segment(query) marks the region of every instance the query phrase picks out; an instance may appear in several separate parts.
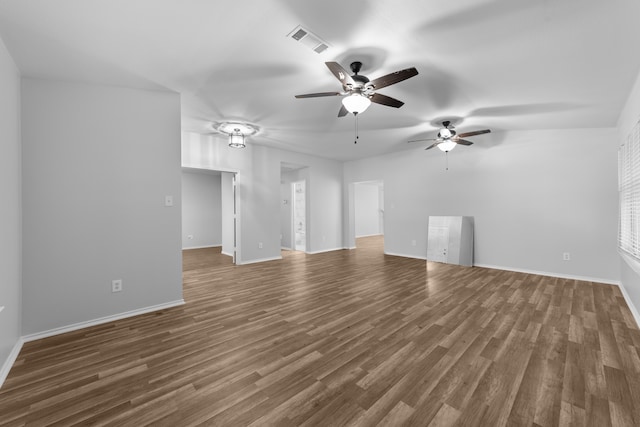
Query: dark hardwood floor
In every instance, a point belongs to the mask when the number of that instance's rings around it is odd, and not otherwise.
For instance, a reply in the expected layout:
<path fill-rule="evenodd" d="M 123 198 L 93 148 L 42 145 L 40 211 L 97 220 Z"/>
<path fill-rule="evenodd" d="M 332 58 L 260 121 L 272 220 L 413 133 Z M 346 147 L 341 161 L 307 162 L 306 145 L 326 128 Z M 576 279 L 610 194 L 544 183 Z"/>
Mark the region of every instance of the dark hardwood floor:
<path fill-rule="evenodd" d="M 397 426 L 640 426 L 640 332 L 617 286 L 479 268 L 467 268 L 383 255 L 380 238 L 358 239 L 358 249 L 312 255 L 283 251 L 283 260 L 243 266 L 232 266 L 230 259 L 210 249 L 184 251 L 184 306 L 147 314 L 25 344 L 0 393 L 0 426 L 43 425 L 178 426 L 211 425 L 229 426 L 370 425 Z"/>

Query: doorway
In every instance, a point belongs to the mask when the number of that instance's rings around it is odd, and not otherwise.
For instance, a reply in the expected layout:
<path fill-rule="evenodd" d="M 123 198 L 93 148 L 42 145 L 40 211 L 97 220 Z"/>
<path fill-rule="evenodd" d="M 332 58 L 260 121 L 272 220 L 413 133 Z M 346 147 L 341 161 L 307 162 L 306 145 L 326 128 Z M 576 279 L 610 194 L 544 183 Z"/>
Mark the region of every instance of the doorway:
<path fill-rule="evenodd" d="M 352 189 L 353 205 L 353 227 L 354 245 L 358 247 L 358 241 L 367 238 L 377 237 L 383 240 L 384 232 L 384 186 L 381 180 L 354 183 Z"/>
<path fill-rule="evenodd" d="M 292 202 L 292 219 L 294 243 L 293 249 L 297 251 L 306 251 L 307 240 L 306 233 L 306 185 L 305 181 L 299 181 L 291 183 L 291 188 L 292 194 L 291 198 Z"/>
<path fill-rule="evenodd" d="M 235 171 L 192 168 L 182 168 L 183 173 L 182 178 L 183 195 L 182 202 L 182 218 L 183 250 L 199 250 L 204 254 L 211 254 L 201 258 L 205 260 L 216 254 L 225 258 L 230 257 L 233 264 L 239 263 L 240 257 L 240 245 L 239 232 L 240 228 L 239 199 L 237 188 L 238 173 Z"/>
<path fill-rule="evenodd" d="M 285 251 L 298 251 L 307 252 L 310 246 L 308 230 L 309 220 L 307 205 L 307 200 L 309 196 L 308 176 L 308 167 L 303 165 L 281 162 L 281 249 Z"/>

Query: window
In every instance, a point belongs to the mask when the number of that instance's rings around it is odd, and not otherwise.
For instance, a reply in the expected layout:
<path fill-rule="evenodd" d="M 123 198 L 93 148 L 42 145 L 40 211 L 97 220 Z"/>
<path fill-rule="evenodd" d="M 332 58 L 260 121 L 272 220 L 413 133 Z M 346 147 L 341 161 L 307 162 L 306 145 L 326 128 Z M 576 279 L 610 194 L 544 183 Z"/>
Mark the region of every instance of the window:
<path fill-rule="evenodd" d="M 634 127 L 628 136 L 625 142 L 619 149 L 619 201 L 620 205 L 619 218 L 619 222 L 618 245 L 620 250 L 640 261 L 640 120 Z"/>

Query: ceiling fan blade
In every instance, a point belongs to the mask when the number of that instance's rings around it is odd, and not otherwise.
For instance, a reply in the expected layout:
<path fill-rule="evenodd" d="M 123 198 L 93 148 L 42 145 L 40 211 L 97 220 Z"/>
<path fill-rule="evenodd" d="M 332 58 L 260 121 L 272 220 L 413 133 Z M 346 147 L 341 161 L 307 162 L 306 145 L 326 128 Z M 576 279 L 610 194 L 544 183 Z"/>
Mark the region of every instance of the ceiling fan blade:
<path fill-rule="evenodd" d="M 398 108 L 405 104 L 403 102 L 391 97 L 377 93 L 374 93 L 370 98 L 371 101 L 380 104 L 387 106 Z"/>
<path fill-rule="evenodd" d="M 406 141 L 409 143 L 418 142 L 431 141 L 435 141 L 438 139 L 430 138 L 428 139 L 422 139 L 412 140 Z"/>
<path fill-rule="evenodd" d="M 426 148 L 424 149 L 427 150 L 431 149 L 433 148 L 440 144 L 440 142 L 437 142 L 433 144 Z"/>
<path fill-rule="evenodd" d="M 370 83 L 376 90 L 394 84 L 412 77 L 419 73 L 415 67 L 410 68 L 391 73 L 373 80 Z"/>
<path fill-rule="evenodd" d="M 335 96 L 339 96 L 343 94 L 340 92 L 322 92 L 320 93 L 314 93 L 298 95 L 295 95 L 295 98 L 311 98 L 318 97 Z"/>
<path fill-rule="evenodd" d="M 489 129 L 484 129 L 486 130 L 482 130 L 467 132 L 459 134 L 458 135 L 458 136 L 463 138 L 471 136 L 489 133 L 492 131 Z"/>
<path fill-rule="evenodd" d="M 468 146 L 473 144 L 473 142 L 464 139 L 458 138 L 460 139 L 456 139 L 455 141 L 457 144 L 464 145 Z"/>
<path fill-rule="evenodd" d="M 347 115 L 348 113 L 348 111 L 344 105 L 341 105 L 341 107 L 338 114 L 338 117 L 343 117 Z"/>
<path fill-rule="evenodd" d="M 326 65 L 333 74 L 344 86 L 349 85 L 354 86 L 355 82 L 349 74 L 341 65 L 336 62 L 325 62 Z"/>

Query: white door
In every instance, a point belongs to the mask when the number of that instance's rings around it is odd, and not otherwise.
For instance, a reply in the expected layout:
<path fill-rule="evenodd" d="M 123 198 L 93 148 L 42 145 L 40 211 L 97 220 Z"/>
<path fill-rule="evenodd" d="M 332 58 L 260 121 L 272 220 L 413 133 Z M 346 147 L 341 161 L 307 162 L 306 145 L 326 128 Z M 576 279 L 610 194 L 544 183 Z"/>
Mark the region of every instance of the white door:
<path fill-rule="evenodd" d="M 449 228 L 445 226 L 428 226 L 428 233 L 427 258 L 430 261 L 447 263 L 448 259 Z"/>
<path fill-rule="evenodd" d="M 237 194 L 237 174 L 234 173 L 232 178 L 233 200 L 233 257 L 232 261 L 235 265 L 237 262 L 238 238 L 237 232 L 238 222 L 238 217 Z"/>

